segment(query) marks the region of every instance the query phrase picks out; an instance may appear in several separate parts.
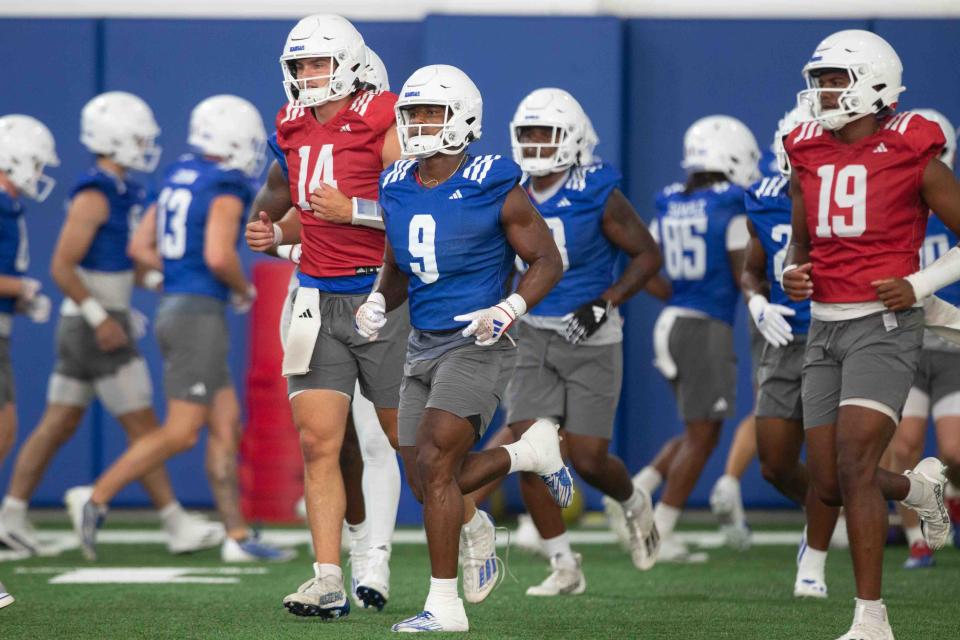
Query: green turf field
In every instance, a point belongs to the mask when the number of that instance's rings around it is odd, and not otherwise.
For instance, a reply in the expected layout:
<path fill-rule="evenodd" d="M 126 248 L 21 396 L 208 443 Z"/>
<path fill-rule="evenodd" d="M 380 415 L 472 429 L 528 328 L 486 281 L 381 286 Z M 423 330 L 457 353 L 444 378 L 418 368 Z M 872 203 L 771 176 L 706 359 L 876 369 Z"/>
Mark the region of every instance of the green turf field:
<path fill-rule="evenodd" d="M 545 562 L 519 552 L 510 553 L 510 568 L 519 583 L 509 579 L 482 605 L 467 605 L 472 638 L 549 638 L 683 639 L 834 639 L 846 630 L 851 620 L 853 590 L 849 556 L 845 551 L 833 551 L 827 565 L 831 597 L 827 602 L 796 601 L 791 597 L 795 549 L 790 546 L 761 546 L 743 554 L 727 550 L 710 550 L 710 562 L 700 565 L 659 565 L 646 574 L 635 571 L 624 553 L 612 545 L 580 545 L 588 583 L 587 594 L 575 597 L 536 599 L 524 596 L 524 587 L 545 577 Z M 185 557 L 170 557 L 161 545 L 101 545 L 98 564 L 85 563 L 77 550 L 55 557 L 0 563 L 0 578 L 17 598 L 16 604 L 0 611 L 0 639 L 161 638 L 297 639 L 314 637 L 359 639 L 389 637 L 389 625 L 420 610 L 427 590 L 429 575 L 424 545 L 407 544 L 394 547 L 392 599 L 383 613 L 356 609 L 347 619 L 332 623 L 294 617 L 281 607 L 281 599 L 311 575 L 304 545 L 298 562 L 259 568 L 242 565 L 237 575 L 205 574 L 215 580 L 236 579 L 236 584 L 50 584 L 69 569 L 89 567 L 176 567 L 188 569 L 203 577 L 203 569 L 222 569 L 216 550 Z M 950 548 L 938 553 L 936 569 L 909 572 L 899 568 L 906 548 L 888 549 L 885 594 L 898 640 L 960 638 L 960 552 Z"/>

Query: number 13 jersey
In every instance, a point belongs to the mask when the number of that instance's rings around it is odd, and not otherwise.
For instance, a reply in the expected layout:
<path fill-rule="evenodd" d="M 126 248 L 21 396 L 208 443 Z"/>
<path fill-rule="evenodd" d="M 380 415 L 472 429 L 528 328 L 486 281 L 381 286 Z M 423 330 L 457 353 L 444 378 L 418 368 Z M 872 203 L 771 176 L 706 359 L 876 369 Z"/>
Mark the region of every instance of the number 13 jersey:
<path fill-rule="evenodd" d="M 382 152 L 386 134 L 395 124 L 394 106 L 398 97 L 393 93 L 362 90 L 356 93 L 353 100 L 325 124 L 318 122 L 310 109 L 287 104 L 276 117 L 277 143 L 286 160 L 291 200 L 300 211 L 302 251 L 300 272 L 315 278 L 354 276 L 370 273 L 382 264 L 384 236 L 382 231 L 368 227 L 331 223 L 314 216 L 309 203 L 310 194 L 323 182 L 333 186 L 349 198 L 377 199 L 379 175 L 383 169 Z"/>
<path fill-rule="evenodd" d="M 501 211 L 509 193 L 519 182 L 522 172 L 517 164 L 498 155 L 468 156 L 460 169 L 444 182 L 431 189 L 423 187 L 417 176 L 415 160 L 400 160 L 384 171 L 381 178 L 380 203 L 383 208 L 386 230 L 398 268 L 409 276 L 409 302 L 412 327 L 424 331 L 448 331 L 464 327 L 467 323 L 453 321 L 454 316 L 493 306 L 504 297 L 507 280 L 516 254 L 506 238 L 501 222 Z"/>
<path fill-rule="evenodd" d="M 833 304 L 877 301 L 872 281 L 885 278 L 903 278 L 919 269 L 919 248 L 923 242 L 929 208 L 921 198 L 922 177 L 928 162 L 939 154 L 946 141 L 939 126 L 917 114 L 906 112 L 883 119 L 877 132 L 852 144 L 843 143 L 815 122 L 804 123 L 788 135 L 785 144 L 795 176 L 801 186 L 810 240 L 814 302 Z"/>

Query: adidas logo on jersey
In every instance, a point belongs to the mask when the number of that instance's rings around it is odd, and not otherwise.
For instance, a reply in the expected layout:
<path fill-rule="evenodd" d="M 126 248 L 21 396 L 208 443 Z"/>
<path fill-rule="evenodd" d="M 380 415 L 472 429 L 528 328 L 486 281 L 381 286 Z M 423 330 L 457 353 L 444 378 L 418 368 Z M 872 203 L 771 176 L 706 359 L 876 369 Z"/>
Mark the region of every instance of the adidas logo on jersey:
<path fill-rule="evenodd" d="M 349 123 L 344 125 L 340 128 L 340 132 L 351 132 L 351 128 Z"/>
<path fill-rule="evenodd" d="M 205 384 L 200 381 L 189 388 L 189 394 L 196 396 L 204 396 L 207 394 L 207 390 Z"/>
<path fill-rule="evenodd" d="M 307 309 L 297 317 L 300 318 L 306 318 L 308 319 L 313 317 L 312 313 L 310 309 Z"/>
<path fill-rule="evenodd" d="M 884 153 L 888 151 L 888 150 L 884 143 L 882 142 L 881 142 L 874 148 L 873 153 Z"/>
<path fill-rule="evenodd" d="M 458 189 L 447 199 L 462 199 L 463 197 L 459 189 Z"/>
<path fill-rule="evenodd" d="M 571 206 L 571 202 L 565 197 L 562 197 L 557 206 L 560 207 L 567 207 Z"/>
<path fill-rule="evenodd" d="M 712 408 L 712 411 L 717 412 L 722 412 L 727 410 L 729 405 L 725 399 L 722 397 L 717 399 Z"/>

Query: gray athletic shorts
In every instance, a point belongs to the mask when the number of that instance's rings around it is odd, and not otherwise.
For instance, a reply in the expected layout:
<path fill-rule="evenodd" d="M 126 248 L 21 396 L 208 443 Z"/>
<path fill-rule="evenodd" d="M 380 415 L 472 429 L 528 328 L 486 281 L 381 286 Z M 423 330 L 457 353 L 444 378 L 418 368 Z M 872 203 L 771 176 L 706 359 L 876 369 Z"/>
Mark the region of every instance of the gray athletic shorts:
<path fill-rule="evenodd" d="M 802 373 L 806 343 L 806 335 L 795 335 L 792 342 L 783 347 L 776 347 L 768 343 L 764 348 L 758 364 L 757 376 L 759 384 L 755 413 L 756 417 L 776 418 L 798 421 L 802 420 L 803 412 L 801 396 Z"/>
<path fill-rule="evenodd" d="M 724 322 L 711 318 L 678 317 L 675 322 L 669 336 L 669 351 L 677 367 L 677 377 L 671 381 L 677 401 L 681 418 L 685 422 L 704 420 L 717 421 L 734 416 L 736 396 L 736 357 L 734 352 L 732 327 Z"/>
<path fill-rule="evenodd" d="M 60 316 L 56 332 L 57 360 L 49 381 L 47 399 L 49 403 L 68 406 L 85 407 L 97 396 L 114 417 L 152 406 L 152 386 L 146 364 L 136 349 L 127 312 L 109 311 L 109 315 L 123 326 L 131 340 L 125 347 L 109 352 L 103 352 L 97 345 L 94 331 L 81 316 Z"/>
<path fill-rule="evenodd" d="M 408 361 L 404 366 L 404 375 L 401 387 L 398 422 L 400 446 L 415 446 L 417 432 L 424 409 L 431 408 L 443 410 L 468 420 L 474 426 L 477 440 L 484 434 L 504 394 L 515 367 L 518 349 L 504 338 L 494 345 L 485 348 L 471 343 L 454 347 L 436 358 Z"/>
<path fill-rule="evenodd" d="M 0 337 L 0 409 L 8 404 L 15 401 L 15 389 L 11 358 L 10 355 L 10 341 L 9 337 Z"/>
<path fill-rule="evenodd" d="M 758 373 L 764 350 L 768 343 L 757 328 L 755 323 L 751 319 L 747 322 L 748 327 L 751 375 L 752 385 L 756 389 L 759 383 Z"/>
<path fill-rule="evenodd" d="M 233 385 L 228 364 L 229 336 L 225 315 L 225 302 L 207 296 L 178 294 L 165 296 L 158 307 L 155 332 L 164 362 L 164 390 L 167 398 L 185 401 L 208 406 L 218 391 Z"/>
<path fill-rule="evenodd" d="M 623 375 L 622 343 L 594 346 L 571 344 L 553 330 L 535 328 L 521 322 L 519 328 L 519 352 L 517 366 L 507 389 L 507 422 L 512 423 L 546 417 L 554 418 L 568 431 L 582 435 L 611 439 Z"/>
<path fill-rule="evenodd" d="M 836 423 L 839 406 L 852 399 L 866 400 L 897 422 L 917 370 L 923 335 L 924 317 L 922 309 L 913 308 L 902 312 L 881 312 L 852 320 L 828 322 L 814 319 L 810 326 L 803 368 L 802 397 L 805 428 Z"/>
<path fill-rule="evenodd" d="M 387 322 L 375 341 L 371 341 L 359 335 L 354 328 L 356 309 L 367 299 L 367 294 L 353 295 L 339 295 L 320 291 L 321 325 L 307 374 L 287 377 L 288 394 L 319 389 L 338 391 L 352 398 L 358 380 L 363 395 L 379 408 L 398 408 L 406 344 L 410 330 L 408 306 L 406 303 L 387 314 Z"/>
<path fill-rule="evenodd" d="M 960 351 L 923 349 L 921 353 L 918 368 L 911 387 L 918 389 L 928 396 L 930 407 L 934 406 L 947 396 L 960 392 Z"/>

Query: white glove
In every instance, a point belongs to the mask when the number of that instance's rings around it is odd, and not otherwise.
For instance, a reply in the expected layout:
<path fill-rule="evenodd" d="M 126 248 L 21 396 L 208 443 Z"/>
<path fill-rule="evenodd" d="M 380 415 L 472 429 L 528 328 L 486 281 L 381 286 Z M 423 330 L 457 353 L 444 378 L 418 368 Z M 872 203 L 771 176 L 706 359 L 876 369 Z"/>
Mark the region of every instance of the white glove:
<path fill-rule="evenodd" d="M 383 328 L 387 322 L 385 306 L 385 297 L 379 292 L 373 292 L 368 297 L 366 301 L 358 307 L 355 316 L 355 329 L 361 336 L 370 340 L 376 340 L 379 330 Z"/>
<path fill-rule="evenodd" d="M 43 294 L 36 293 L 28 300 L 19 299 L 16 306 L 18 312 L 24 314 L 33 322 L 39 324 L 45 323 L 49 321 L 52 304 L 50 298 Z"/>
<path fill-rule="evenodd" d="M 138 309 L 132 307 L 129 312 L 129 320 L 132 336 L 134 340 L 139 340 L 146 335 L 149 323 L 148 317 Z"/>
<path fill-rule="evenodd" d="M 153 292 L 159 292 L 162 290 L 164 279 L 164 273 L 155 269 L 150 269 L 143 275 L 142 282 L 143 288 Z"/>
<path fill-rule="evenodd" d="M 230 295 L 230 303 L 234 311 L 239 314 L 246 314 L 251 308 L 253 303 L 257 296 L 257 290 L 253 284 L 248 284 L 247 290 L 243 294 L 232 291 Z"/>
<path fill-rule="evenodd" d="M 25 277 L 20 278 L 22 289 L 18 299 L 24 302 L 30 302 L 38 293 L 42 287 L 42 285 L 40 281 L 33 278 Z"/>
<path fill-rule="evenodd" d="M 784 318 L 795 315 L 796 311 L 786 306 L 770 303 L 763 295 L 755 294 L 748 300 L 748 308 L 756 326 L 767 342 L 776 347 L 782 347 L 793 341 L 792 327 Z"/>
<path fill-rule="evenodd" d="M 470 323 L 462 332 L 462 336 L 475 336 L 475 343 L 479 346 L 489 346 L 494 344 L 505 334 L 516 318 L 526 312 L 526 304 L 522 297 L 517 294 L 512 294 L 507 298 L 494 306 L 454 317 L 455 322 L 465 321 Z"/>

